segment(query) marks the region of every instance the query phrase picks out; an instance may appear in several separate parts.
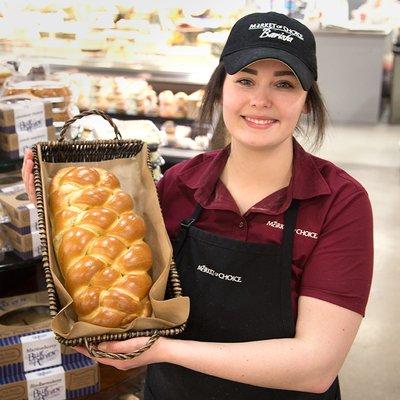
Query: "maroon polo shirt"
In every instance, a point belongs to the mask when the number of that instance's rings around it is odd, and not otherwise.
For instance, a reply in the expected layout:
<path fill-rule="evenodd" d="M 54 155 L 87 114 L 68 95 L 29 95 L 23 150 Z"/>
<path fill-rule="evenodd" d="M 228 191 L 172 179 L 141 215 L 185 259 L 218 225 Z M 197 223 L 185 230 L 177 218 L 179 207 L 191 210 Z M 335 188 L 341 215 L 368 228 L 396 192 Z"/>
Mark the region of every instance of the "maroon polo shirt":
<path fill-rule="evenodd" d="M 283 236 L 284 213 L 290 205 L 292 198 L 300 200 L 300 206 L 295 231 L 292 267 L 291 288 L 293 312 L 297 319 L 298 296 L 303 295 L 320 299 L 354 311 L 364 316 L 372 279 L 373 251 L 372 214 L 368 195 L 363 187 L 353 178 L 332 163 L 309 154 L 294 140 L 293 174 L 289 186 L 268 196 L 256 204 L 242 216 L 234 200 L 225 186 L 219 178 L 227 160 L 230 148 L 205 153 L 180 163 L 169 169 L 158 184 L 159 197 L 164 219 L 168 233 L 171 239 L 175 238 L 179 228 L 180 221 L 190 216 L 197 201 L 204 209 L 196 226 L 203 230 L 237 240 L 260 243 L 281 243 Z"/>

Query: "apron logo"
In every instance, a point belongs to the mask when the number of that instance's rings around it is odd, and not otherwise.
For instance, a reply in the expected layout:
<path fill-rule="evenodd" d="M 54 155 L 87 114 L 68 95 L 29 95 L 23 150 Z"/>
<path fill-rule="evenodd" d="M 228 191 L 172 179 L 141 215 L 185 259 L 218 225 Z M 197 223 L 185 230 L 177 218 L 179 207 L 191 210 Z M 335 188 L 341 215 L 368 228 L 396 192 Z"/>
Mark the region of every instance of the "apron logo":
<path fill-rule="evenodd" d="M 306 230 L 301 229 L 296 227 L 295 232 L 298 236 L 299 235 L 314 239 L 318 239 L 318 233 Z M 267 221 L 266 225 L 271 227 L 276 228 L 283 230 L 285 225 L 276 221 Z"/>
<path fill-rule="evenodd" d="M 204 265 L 199 265 L 197 268 L 198 271 L 211 275 L 211 276 L 219 278 L 219 279 L 233 282 L 238 283 L 242 283 L 242 277 L 228 274 L 225 274 L 221 272 L 218 272 L 212 269 L 207 267 Z"/>

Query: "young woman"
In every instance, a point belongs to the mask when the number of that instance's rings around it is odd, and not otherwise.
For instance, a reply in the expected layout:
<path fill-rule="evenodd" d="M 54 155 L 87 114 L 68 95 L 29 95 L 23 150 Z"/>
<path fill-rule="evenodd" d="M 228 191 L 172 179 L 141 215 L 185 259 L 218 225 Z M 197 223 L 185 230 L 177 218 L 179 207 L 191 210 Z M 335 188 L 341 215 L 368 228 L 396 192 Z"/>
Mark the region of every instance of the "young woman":
<path fill-rule="evenodd" d="M 340 391 L 337 376 L 356 335 L 365 311 L 372 275 L 372 217 L 368 195 L 360 184 L 334 164 L 306 153 L 293 137 L 301 119 L 307 120 L 317 132 L 317 143 L 322 140 L 325 120 L 323 104 L 318 91 L 314 36 L 306 27 L 297 21 L 277 13 L 256 13 L 243 17 L 233 27 L 217 67 L 206 90 L 202 119 L 210 121 L 215 110 L 221 109 L 224 128 L 230 135 L 230 145 L 221 150 L 209 152 L 179 164 L 168 170 L 158 186 L 162 211 L 171 238 L 184 292 L 191 299 L 191 309 L 186 331 L 179 339 L 161 338 L 147 351 L 134 360 L 126 361 L 98 360 L 122 370 L 149 364 L 145 390 L 145 400 L 218 399 L 340 399 Z M 147 337 L 119 342 L 100 344 L 101 349 L 114 352 L 132 352 L 146 343 Z M 25 157 L 23 174 L 28 193 L 33 195 L 31 154 Z"/>

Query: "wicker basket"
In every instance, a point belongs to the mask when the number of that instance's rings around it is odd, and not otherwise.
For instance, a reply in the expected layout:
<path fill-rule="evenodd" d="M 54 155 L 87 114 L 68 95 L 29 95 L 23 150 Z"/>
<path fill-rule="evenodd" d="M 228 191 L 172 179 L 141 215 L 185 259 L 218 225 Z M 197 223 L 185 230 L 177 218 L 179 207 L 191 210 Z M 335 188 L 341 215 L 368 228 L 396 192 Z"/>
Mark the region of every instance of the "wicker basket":
<path fill-rule="evenodd" d="M 55 285 L 52 276 L 49 263 L 49 250 L 47 244 L 47 238 L 44 209 L 44 203 L 40 169 L 40 162 L 64 163 L 69 162 L 92 162 L 124 158 L 132 158 L 142 150 L 144 142 L 137 140 L 122 140 L 120 132 L 112 120 L 105 113 L 94 110 L 81 113 L 65 123 L 58 142 L 42 142 L 33 147 L 34 163 L 33 172 L 37 203 L 43 265 L 49 298 L 51 318 L 55 317 L 61 309 Z M 90 354 L 95 357 L 101 357 L 122 360 L 134 358 L 150 348 L 155 341 L 161 336 L 174 336 L 180 334 L 185 328 L 186 324 L 184 323 L 174 328 L 166 329 L 152 329 L 136 331 L 131 331 L 70 339 L 65 339 L 56 333 L 56 339 L 61 343 L 68 346 L 85 346 Z M 114 129 L 117 140 L 97 141 L 86 142 L 82 141 L 64 141 L 65 133 L 70 125 L 79 119 L 89 115 L 99 115 L 108 121 Z M 148 343 L 144 346 L 131 354 L 119 353 L 110 353 L 99 350 L 96 344 L 106 341 L 119 341 L 139 337 L 150 337 Z M 176 266 L 172 260 L 168 282 L 168 287 L 172 297 L 178 297 L 182 295 L 180 282 Z M 38 151 L 40 147 L 41 160 L 39 160 Z M 149 157 L 147 157 L 150 169 Z"/>

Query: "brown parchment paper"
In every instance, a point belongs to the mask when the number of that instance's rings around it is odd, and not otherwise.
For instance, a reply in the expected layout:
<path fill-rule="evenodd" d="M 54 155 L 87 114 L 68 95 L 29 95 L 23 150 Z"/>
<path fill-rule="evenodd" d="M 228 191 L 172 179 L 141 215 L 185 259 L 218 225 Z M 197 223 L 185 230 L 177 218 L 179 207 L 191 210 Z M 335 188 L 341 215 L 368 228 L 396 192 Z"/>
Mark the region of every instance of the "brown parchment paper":
<path fill-rule="evenodd" d="M 95 336 L 107 333 L 120 333 L 133 330 L 158 329 L 166 329 L 178 326 L 186 322 L 189 314 L 189 298 L 184 296 L 166 300 L 164 298 L 172 256 L 172 247 L 163 220 L 153 179 L 147 165 L 147 149 L 145 144 L 140 153 L 132 158 L 125 158 L 96 162 L 51 163 L 40 161 L 40 166 L 44 205 L 49 264 L 56 289 L 62 308 L 52 321 L 52 330 L 67 340 L 87 336 Z M 149 295 L 153 311 L 152 317 L 138 317 L 124 329 L 103 327 L 84 322 L 79 322 L 72 306 L 72 299 L 63 285 L 64 281 L 57 262 L 52 241 L 52 231 L 49 216 L 48 191 L 51 179 L 60 168 L 72 166 L 92 166 L 106 169 L 114 173 L 120 181 L 122 190 L 130 194 L 134 202 L 134 209 L 144 218 L 146 225 L 146 234 L 144 239 L 152 249 L 153 257 L 153 264 L 150 272 L 153 280 L 153 285 L 150 291 Z M 38 146 L 38 158 L 42 160 L 40 149 Z"/>

